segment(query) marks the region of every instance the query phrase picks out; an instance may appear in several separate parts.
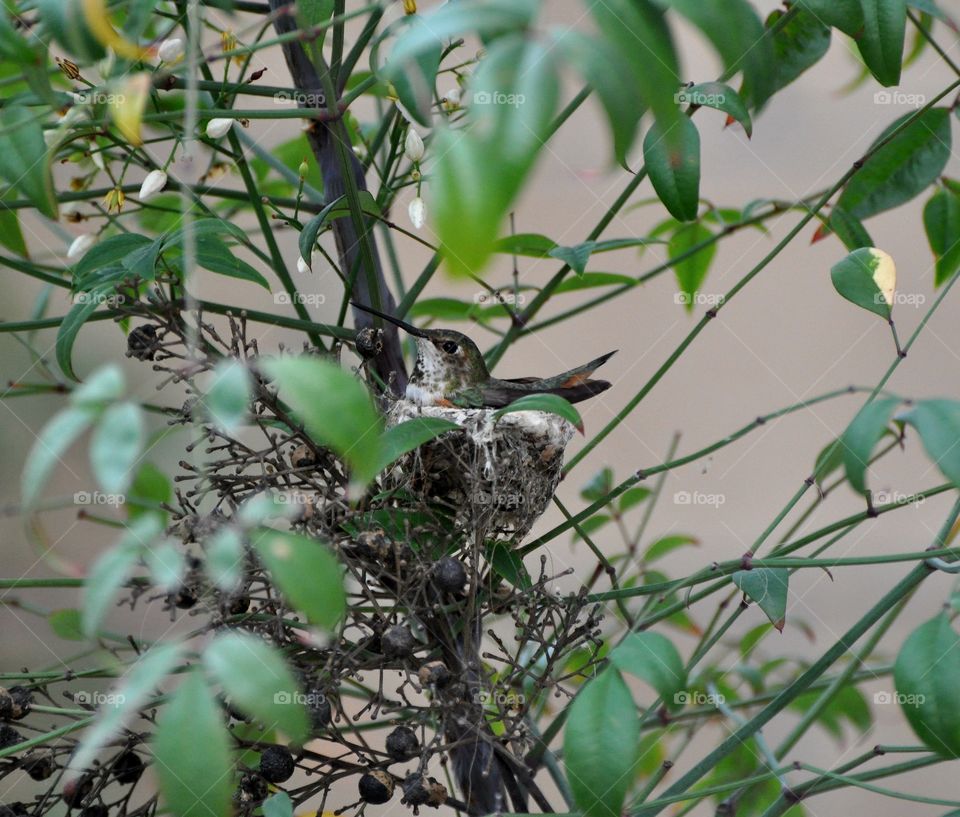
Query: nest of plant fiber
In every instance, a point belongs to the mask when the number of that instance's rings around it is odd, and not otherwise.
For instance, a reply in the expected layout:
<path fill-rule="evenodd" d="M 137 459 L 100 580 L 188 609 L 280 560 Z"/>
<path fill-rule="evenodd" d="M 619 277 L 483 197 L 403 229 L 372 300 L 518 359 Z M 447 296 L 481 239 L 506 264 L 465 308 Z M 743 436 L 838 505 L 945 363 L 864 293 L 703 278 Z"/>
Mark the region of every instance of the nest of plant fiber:
<path fill-rule="evenodd" d="M 419 417 L 441 418 L 455 423 L 461 428 L 444 433 L 398 461 L 391 476 L 426 499 L 446 506 L 453 512 L 457 525 L 480 539 L 520 541 L 544 511 L 553 496 L 561 476 L 564 450 L 575 430 L 572 424 L 557 415 L 538 411 L 520 411 L 496 417 L 496 409 L 468 409 L 422 406 L 402 399 L 392 404 L 387 411 L 387 423 L 392 426 Z"/>

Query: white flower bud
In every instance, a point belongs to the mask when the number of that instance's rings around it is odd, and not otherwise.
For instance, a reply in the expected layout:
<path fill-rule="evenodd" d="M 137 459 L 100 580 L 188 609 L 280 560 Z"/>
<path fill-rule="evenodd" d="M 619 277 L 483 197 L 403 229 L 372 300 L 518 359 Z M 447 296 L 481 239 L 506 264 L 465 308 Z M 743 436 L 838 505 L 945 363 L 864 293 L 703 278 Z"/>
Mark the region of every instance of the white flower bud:
<path fill-rule="evenodd" d="M 410 202 L 408 209 L 408 214 L 411 222 L 416 229 L 422 228 L 426 221 L 426 207 L 422 198 L 418 196 Z"/>
<path fill-rule="evenodd" d="M 425 150 L 424 144 L 422 139 L 416 131 L 412 127 L 408 129 L 404 146 L 406 156 L 411 162 L 418 163 L 423 157 Z"/>
<path fill-rule="evenodd" d="M 166 62 L 173 62 L 179 59 L 183 55 L 184 51 L 183 39 L 178 38 L 172 38 L 162 41 L 157 50 L 157 55 L 160 60 Z"/>
<path fill-rule="evenodd" d="M 218 139 L 225 135 L 232 127 L 235 120 L 230 118 L 214 118 L 209 121 L 206 127 L 206 135 L 212 139 Z"/>
<path fill-rule="evenodd" d="M 302 274 L 308 274 L 312 272 L 311 266 L 301 255 L 297 261 L 297 271 Z"/>
<path fill-rule="evenodd" d="M 95 243 L 96 239 L 94 235 L 89 233 L 84 233 L 74 239 L 67 251 L 67 259 L 71 261 L 78 259 L 84 255 Z"/>
<path fill-rule="evenodd" d="M 461 90 L 459 86 L 454 86 L 446 91 L 443 97 L 444 107 L 448 110 L 453 110 L 459 108 L 461 104 Z"/>
<path fill-rule="evenodd" d="M 168 177 L 164 171 L 156 169 L 149 172 L 142 183 L 139 193 L 139 200 L 145 201 L 152 197 L 166 186 Z"/>

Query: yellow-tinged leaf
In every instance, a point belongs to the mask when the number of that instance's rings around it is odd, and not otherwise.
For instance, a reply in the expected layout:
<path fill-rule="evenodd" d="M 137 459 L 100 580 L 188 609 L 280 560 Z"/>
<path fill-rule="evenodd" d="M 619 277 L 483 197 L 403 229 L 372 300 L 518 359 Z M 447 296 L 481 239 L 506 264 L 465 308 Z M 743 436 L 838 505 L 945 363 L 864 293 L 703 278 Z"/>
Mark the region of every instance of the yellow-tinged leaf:
<path fill-rule="evenodd" d="M 141 60 L 150 54 L 149 50 L 127 40 L 116 30 L 110 20 L 106 5 L 106 0 L 82 0 L 82 9 L 84 18 L 90 31 L 99 42 L 112 49 L 117 55 L 134 60 Z"/>
<path fill-rule="evenodd" d="M 138 146 L 142 144 L 141 128 L 143 116 L 151 87 L 151 81 L 148 73 L 139 73 L 125 79 L 112 96 L 110 104 L 110 115 L 117 128 L 123 136 L 131 145 Z"/>
<path fill-rule="evenodd" d="M 892 306 L 894 301 L 894 294 L 896 286 L 896 268 L 894 260 L 889 254 L 876 248 L 870 248 L 872 275 L 873 279 L 888 305 Z"/>

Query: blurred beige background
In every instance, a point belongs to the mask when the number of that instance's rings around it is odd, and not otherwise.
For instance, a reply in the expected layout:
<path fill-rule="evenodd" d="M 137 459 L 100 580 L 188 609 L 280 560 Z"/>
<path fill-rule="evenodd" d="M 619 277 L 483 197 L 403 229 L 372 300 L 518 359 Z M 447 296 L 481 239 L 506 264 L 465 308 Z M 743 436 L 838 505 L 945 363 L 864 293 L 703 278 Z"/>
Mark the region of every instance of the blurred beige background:
<path fill-rule="evenodd" d="M 560 485 L 559 496 L 572 511 L 584 507 L 578 491 L 597 470 L 610 465 L 619 481 L 635 470 L 661 463 L 676 431 L 681 455 L 717 440 L 764 413 L 848 384 L 873 386 L 895 357 L 885 323 L 839 298 L 830 283 L 829 268 L 846 253 L 835 237 L 812 245 L 810 225 L 706 329 L 646 400 Z M 874 103 L 875 84 L 840 92 L 859 70 L 845 39 L 836 32 L 829 56 L 774 99 L 756 121 L 752 141 L 715 111 L 701 110 L 695 117 L 702 139 L 702 197 L 720 206 L 741 207 L 753 198 L 798 198 L 830 186 L 906 106 Z M 662 564 L 673 576 L 743 554 L 810 474 L 816 453 L 845 427 L 864 399 L 853 395 L 771 423 L 711 457 L 670 473 L 645 542 L 669 533 L 692 533 L 702 546 L 673 554 Z M 675 281 L 669 272 L 590 313 L 517 342 L 496 369 L 499 376 L 549 375 L 617 347 L 621 351 L 602 370 L 614 387 L 581 407 L 590 439 L 637 392 L 694 325 L 705 306 L 688 315 L 674 300 Z M 629 179 L 621 169 L 610 170 L 610 145 L 598 106 L 590 99 L 550 142 L 516 211 L 517 231 L 545 233 L 562 244 L 583 240 Z M 792 579 L 787 627 L 763 641 L 760 656 L 818 655 L 908 568 L 889 566 L 801 572 Z M 925 303 L 898 305 L 894 314 L 902 340 L 910 337 L 934 297 L 932 260 L 920 221 L 924 197 L 866 223 L 875 243 L 897 259 L 899 289 Z M 953 296 L 942 305 L 887 387 L 907 397 L 959 396 L 960 307 Z M 48 609 L 74 605 L 72 593 L 4 592 L 2 664 L 7 669 L 69 663 L 74 646 L 53 638 L 43 620 L 9 604 L 20 600 Z M 859 527 L 831 552 L 849 556 L 919 550 L 929 544 L 952 499 L 942 496 Z M 814 731 L 788 756 L 823 766 L 838 765 L 877 744 L 916 743 L 897 707 L 879 705 L 873 730 L 860 736 L 849 728 L 841 745 Z M 0 403 L 0 436 L 5 454 L 1 466 L 7 503 L 16 503 L 20 467 L 37 431 L 60 401 L 23 398 Z M 769 234 L 745 230 L 722 242 L 702 290 L 709 295 L 727 292 L 798 221 L 797 212 L 769 220 Z M 138 396 L 155 400 L 155 380 L 149 366 L 123 358 L 125 342 L 117 327 L 101 323 L 82 330 L 75 367 L 83 376 L 104 360 L 120 360 Z M 52 552 L 84 568 L 113 537 L 109 530 L 78 521 L 73 507 L 44 517 Z M 873 489 L 907 493 L 942 482 L 911 431 L 905 451 L 895 453 L 870 472 Z M 945 575 L 930 579 L 883 644 L 891 658 L 909 630 L 939 610 L 956 581 Z M 848 789 L 807 803 L 810 814 L 903 814 L 902 802 Z M 16 515 L 3 519 L 4 576 L 48 575 L 42 554 L 28 548 Z M 686 80 L 708 81 L 721 72 L 700 34 L 678 23 Z M 953 80 L 952 74 L 929 52 L 905 73 L 900 91 L 932 97 Z M 652 245 L 642 256 L 630 250 L 593 256 L 589 270 L 641 274 L 663 261 L 663 249 Z M 39 289 L 9 269 L 4 274 L 0 317 L 10 321 L 26 315 Z M 661 207 L 626 207 L 603 235 L 610 238 L 643 235 L 666 215 Z M 884 784 L 930 796 L 957 797 L 957 787 L 941 766 Z M 554 571 L 574 566 L 578 580 L 588 576 L 595 563 L 584 545 L 564 535 L 550 543 Z M 269 310 L 257 288 L 210 276 L 200 295 Z M 83 447 L 78 447 L 48 493 L 62 497 L 92 487 Z M 863 508 L 860 500 L 845 486 L 813 514 L 803 530 L 812 530 Z M 306 292 L 327 293 L 328 304 L 314 311 L 319 320 L 332 320 L 341 291 L 334 275 L 315 268 L 314 277 L 296 279 Z M 33 379 L 27 354 L 9 335 L 0 335 L 4 380 Z M 253 122 L 248 133 L 266 146 L 290 139 L 298 122 Z M 553 26 L 588 26 L 580 2 L 551 2 L 547 17 Z M 681 757 L 671 778 L 683 773 L 727 730 L 718 721 Z M 523 284 L 541 285 L 558 269 L 555 260 L 519 259 Z M 400 236 L 398 245 L 406 279 L 412 281 L 428 258 L 422 247 Z M 424 295 L 472 299 L 477 287 L 437 275 Z M 186 436 L 169 437 L 150 454 L 157 463 L 173 470 Z M 61 260 L 68 244 L 46 225 L 30 222 L 36 248 L 46 243 Z M 764 617 L 751 607 L 733 629 L 730 644 Z M 794 718 L 784 715 L 764 731 L 773 746 L 787 732 Z M 500 258 L 485 275 L 495 285 L 508 283 L 510 262 Z M 264 351 L 294 335 L 258 326 Z M 264 81 L 286 85 L 287 71 L 276 53 Z M 956 59 L 957 36 L 938 24 L 937 40 Z M 619 541 L 612 525 L 596 536 L 608 553 L 617 552 Z M 157 633 L 156 606 L 137 613 L 147 635 Z M 681 504 L 682 492 L 721 497 L 715 504 Z M 297 259 L 295 234 L 280 235 L 291 270 Z M 716 599 L 691 611 L 701 626 L 713 615 Z M 69 305 L 61 292 L 54 293 L 49 314 L 62 315 Z M 578 303 L 582 292 L 557 297 L 553 311 Z M 562 518 L 551 510 L 533 533 L 547 531 Z M 478 327 L 466 327 L 484 347 L 495 339 Z M 914 814 L 939 815 L 948 809 L 910 805 Z M 654 196 L 646 181 L 633 199 L 635 203 Z M 888 690 L 891 682 L 881 679 L 867 688 L 870 693 Z M 41 346 L 51 350 L 55 332 L 43 332 Z M 405 223 L 406 198 L 394 216 Z M 693 641 L 679 635 L 678 644 L 688 652 Z M 404 812 L 398 802 L 378 813 Z M 722 663 L 733 667 L 735 648 Z M 638 145 L 631 165 L 640 165 Z"/>

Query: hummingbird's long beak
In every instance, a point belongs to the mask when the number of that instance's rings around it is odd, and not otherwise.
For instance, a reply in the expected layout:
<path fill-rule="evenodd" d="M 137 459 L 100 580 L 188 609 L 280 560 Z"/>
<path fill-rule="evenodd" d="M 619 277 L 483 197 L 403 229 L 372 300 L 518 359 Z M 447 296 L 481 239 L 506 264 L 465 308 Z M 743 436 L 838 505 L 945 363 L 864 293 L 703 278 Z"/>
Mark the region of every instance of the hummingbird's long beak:
<path fill-rule="evenodd" d="M 363 311 L 373 314 L 401 328 L 415 337 L 428 338 L 429 336 L 426 332 L 400 319 L 377 310 L 371 307 L 360 304 L 356 302 L 351 302 L 352 306 Z"/>

